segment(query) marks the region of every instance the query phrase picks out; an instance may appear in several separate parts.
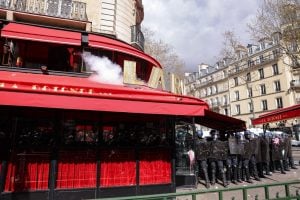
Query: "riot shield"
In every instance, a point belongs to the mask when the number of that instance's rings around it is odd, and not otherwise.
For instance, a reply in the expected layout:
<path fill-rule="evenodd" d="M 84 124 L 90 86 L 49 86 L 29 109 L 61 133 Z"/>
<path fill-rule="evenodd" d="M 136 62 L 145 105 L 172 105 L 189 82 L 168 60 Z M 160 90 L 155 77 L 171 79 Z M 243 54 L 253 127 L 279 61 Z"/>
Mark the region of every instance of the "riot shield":
<path fill-rule="evenodd" d="M 265 137 L 262 137 L 260 141 L 261 141 L 261 161 L 267 163 L 270 161 L 270 151 L 269 142 L 269 138 Z"/>
<path fill-rule="evenodd" d="M 210 158 L 218 160 L 225 160 L 227 159 L 229 150 L 228 141 L 211 141 L 211 153 L 209 157 Z"/>
<path fill-rule="evenodd" d="M 257 155 L 260 148 L 260 146 L 259 142 L 260 142 L 257 138 L 253 138 L 255 139 L 252 139 L 248 142 L 250 142 L 251 153 Z"/>
<path fill-rule="evenodd" d="M 240 142 L 235 138 L 230 138 L 228 139 L 229 149 L 229 153 L 233 155 L 235 154 L 239 155 L 243 155 L 244 153 L 244 144 Z"/>
<path fill-rule="evenodd" d="M 210 148 L 211 146 L 210 142 L 206 141 L 200 140 L 196 143 L 196 159 L 199 160 L 205 160 L 209 158 L 210 152 Z"/>
<path fill-rule="evenodd" d="M 272 159 L 273 161 L 280 160 L 281 160 L 283 156 L 282 153 L 282 143 L 279 138 L 273 138 L 272 140 L 271 147 L 271 151 Z"/>
<path fill-rule="evenodd" d="M 253 154 L 252 151 L 253 150 L 251 146 L 251 142 L 246 140 L 243 144 L 244 144 L 244 154 L 242 154 L 242 157 L 245 159 L 250 159 L 250 158 L 252 155 Z"/>

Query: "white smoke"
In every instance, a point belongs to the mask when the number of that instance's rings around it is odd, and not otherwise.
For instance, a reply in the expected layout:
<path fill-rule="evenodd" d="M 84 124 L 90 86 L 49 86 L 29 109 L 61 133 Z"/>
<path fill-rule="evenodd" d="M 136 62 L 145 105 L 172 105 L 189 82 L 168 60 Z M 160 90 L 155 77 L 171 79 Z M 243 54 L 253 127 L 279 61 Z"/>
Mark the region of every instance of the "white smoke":
<path fill-rule="evenodd" d="M 100 57 L 92 55 L 90 52 L 85 52 L 81 55 L 84 60 L 87 66 L 90 70 L 94 72 L 89 78 L 91 80 L 96 82 L 109 84 L 122 85 L 123 83 L 122 68 L 118 65 L 114 63 L 113 63 L 106 57 Z"/>

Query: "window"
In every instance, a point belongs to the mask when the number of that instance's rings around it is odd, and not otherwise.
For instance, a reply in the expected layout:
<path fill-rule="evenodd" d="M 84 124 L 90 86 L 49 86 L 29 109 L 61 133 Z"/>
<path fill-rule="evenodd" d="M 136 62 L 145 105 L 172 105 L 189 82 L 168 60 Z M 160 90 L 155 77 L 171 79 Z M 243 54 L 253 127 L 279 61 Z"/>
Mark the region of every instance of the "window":
<path fill-rule="evenodd" d="M 277 64 L 273 64 L 272 66 L 273 70 L 273 75 L 278 75 L 279 74 L 278 65 Z"/>
<path fill-rule="evenodd" d="M 248 97 L 252 97 L 253 96 L 252 89 L 253 88 L 248 88 Z"/>
<path fill-rule="evenodd" d="M 228 115 L 228 109 L 226 107 L 224 110 L 224 115 Z"/>
<path fill-rule="evenodd" d="M 253 105 L 250 101 L 250 103 L 248 103 L 249 112 L 251 113 L 255 110 L 253 110 Z"/>
<path fill-rule="evenodd" d="M 235 68 L 235 72 L 238 72 L 239 70 L 239 66 L 236 65 Z"/>
<path fill-rule="evenodd" d="M 226 105 L 228 104 L 227 95 L 224 95 L 223 100 L 223 104 Z"/>
<path fill-rule="evenodd" d="M 235 91 L 235 100 L 238 101 L 239 99 L 239 91 Z"/>
<path fill-rule="evenodd" d="M 273 50 L 272 53 L 274 57 L 274 58 L 278 56 L 279 54 L 279 50 L 277 49 L 275 50 Z"/>
<path fill-rule="evenodd" d="M 263 68 L 262 68 L 258 69 L 258 70 L 260 78 L 261 79 L 265 78 L 264 77 L 264 72 Z"/>
<path fill-rule="evenodd" d="M 248 67 L 251 67 L 251 60 L 248 60 Z"/>
<path fill-rule="evenodd" d="M 267 100 L 262 100 L 262 110 L 264 111 L 268 110 Z"/>
<path fill-rule="evenodd" d="M 240 114 L 240 105 L 236 105 L 236 114 Z"/>
<path fill-rule="evenodd" d="M 234 77 L 234 85 L 237 86 L 238 86 L 238 77 Z"/>
<path fill-rule="evenodd" d="M 261 95 L 266 94 L 266 89 L 265 84 L 261 84 L 263 85 L 260 85 L 261 93 Z"/>
<path fill-rule="evenodd" d="M 227 77 L 227 71 L 224 70 L 223 73 L 223 78 Z"/>
<path fill-rule="evenodd" d="M 251 45 L 248 49 L 248 53 L 251 54 L 253 53 L 253 50 Z"/>
<path fill-rule="evenodd" d="M 281 87 L 280 82 L 279 80 L 275 81 L 274 82 L 275 91 L 277 92 L 281 91 Z"/>
<path fill-rule="evenodd" d="M 251 75 L 249 71 L 246 76 L 246 79 L 248 82 L 251 81 Z"/>
<path fill-rule="evenodd" d="M 277 108 L 283 108 L 283 104 L 282 97 L 278 97 L 277 99 L 276 97 L 276 102 Z"/>
<path fill-rule="evenodd" d="M 264 50 L 265 48 L 265 42 L 261 42 L 260 45 L 261 50 Z"/>
<path fill-rule="evenodd" d="M 264 56 L 262 55 L 259 56 L 260 63 L 263 63 L 264 61 Z"/>

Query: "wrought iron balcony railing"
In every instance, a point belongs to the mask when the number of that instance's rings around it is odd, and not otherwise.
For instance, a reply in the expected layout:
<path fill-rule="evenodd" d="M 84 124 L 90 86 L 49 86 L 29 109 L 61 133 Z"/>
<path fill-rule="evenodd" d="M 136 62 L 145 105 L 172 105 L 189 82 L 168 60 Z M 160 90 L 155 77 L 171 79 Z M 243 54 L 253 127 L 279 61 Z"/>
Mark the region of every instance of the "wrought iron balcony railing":
<path fill-rule="evenodd" d="M 266 56 L 260 59 L 261 58 L 249 60 L 247 63 L 245 61 L 244 63 L 240 62 L 239 65 L 237 65 L 228 70 L 230 76 L 231 75 L 232 75 L 242 71 L 244 71 L 250 67 L 259 66 L 275 60 L 276 59 L 281 55 L 277 50 L 275 54 L 273 53 Z"/>
<path fill-rule="evenodd" d="M 86 8 L 86 3 L 70 0 L 0 0 L 0 8 L 5 9 L 13 10 L 21 12 L 51 16 L 63 18 L 72 19 L 83 21 L 87 21 Z"/>
<path fill-rule="evenodd" d="M 137 44 L 143 51 L 144 49 L 144 43 L 145 41 L 144 36 L 139 25 L 133 25 L 135 26 L 131 26 L 131 42 Z"/>

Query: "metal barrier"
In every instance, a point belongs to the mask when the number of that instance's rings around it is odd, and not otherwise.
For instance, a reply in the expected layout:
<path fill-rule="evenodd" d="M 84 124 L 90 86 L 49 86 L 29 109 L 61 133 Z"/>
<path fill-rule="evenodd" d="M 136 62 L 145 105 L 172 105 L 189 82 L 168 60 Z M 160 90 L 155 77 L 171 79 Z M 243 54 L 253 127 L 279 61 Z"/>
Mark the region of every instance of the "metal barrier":
<path fill-rule="evenodd" d="M 300 200 L 300 180 L 296 180 L 298 181 L 285 182 L 266 184 L 246 186 L 228 188 L 218 189 L 208 189 L 196 190 L 189 192 L 172 193 L 160 194 L 151 195 L 135 196 L 126 197 L 108 198 L 104 198 L 104 200 L 165 200 L 176 199 L 184 196 L 184 199 L 196 200 L 198 195 L 208 194 L 213 193 L 218 194 L 218 199 L 223 200 L 223 193 L 233 191 L 238 191 L 242 192 L 242 198 L 231 197 L 231 200 L 238 200 L 242 199 L 244 200 L 248 200 L 248 191 L 255 189 L 263 189 L 264 193 L 263 197 L 256 194 L 254 197 L 255 200 L 261 199 L 274 200 Z M 274 198 L 270 196 L 270 188 L 277 186 L 284 187 L 285 196 L 280 196 L 278 190 Z M 291 191 L 291 187 L 296 191 L 293 195 Z M 298 186 L 291 186 L 298 184 Z"/>

